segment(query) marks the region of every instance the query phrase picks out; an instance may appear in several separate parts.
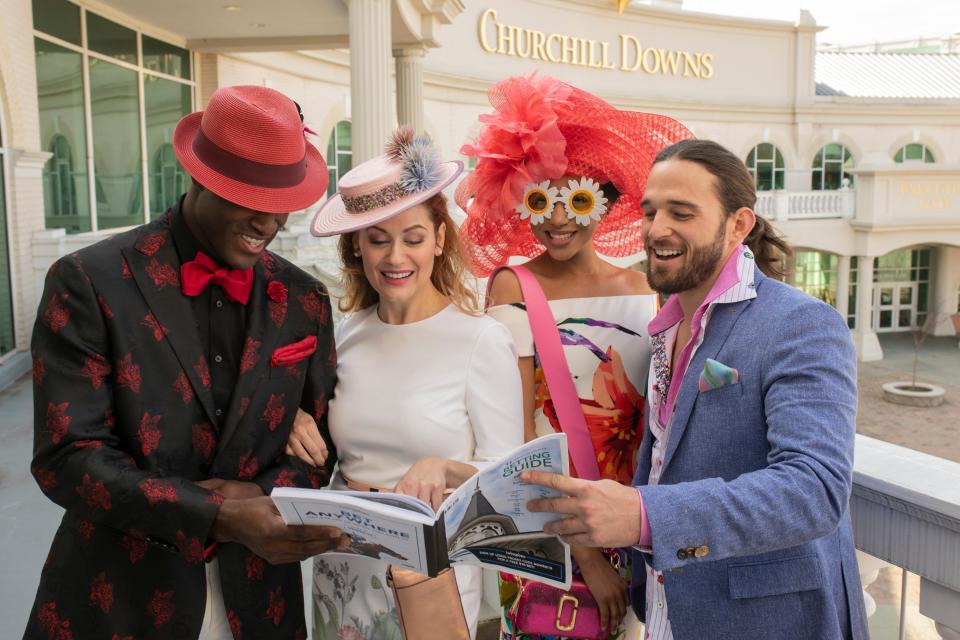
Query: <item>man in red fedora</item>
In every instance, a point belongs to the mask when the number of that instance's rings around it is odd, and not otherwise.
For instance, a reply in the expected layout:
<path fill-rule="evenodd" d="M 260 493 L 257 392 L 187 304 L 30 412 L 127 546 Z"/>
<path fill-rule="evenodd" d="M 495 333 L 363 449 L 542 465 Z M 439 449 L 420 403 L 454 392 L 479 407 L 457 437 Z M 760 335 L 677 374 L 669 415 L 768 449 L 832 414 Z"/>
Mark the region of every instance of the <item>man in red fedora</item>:
<path fill-rule="evenodd" d="M 291 213 L 320 200 L 328 184 L 327 169 L 319 152 L 305 140 L 299 108 L 289 97 L 263 87 L 226 87 L 215 92 L 206 110 L 182 118 L 173 137 L 177 157 L 194 181 L 188 193 L 164 217 L 57 260 L 48 273 L 33 335 L 35 442 L 32 472 L 44 493 L 66 511 L 46 561 L 25 637 L 62 640 L 306 638 L 299 561 L 342 543 L 338 529 L 285 526 L 267 496 L 274 486 L 321 486 L 336 456 L 314 472 L 283 452 L 298 407 L 313 416 L 326 436 L 325 412 L 335 381 L 335 358 L 328 293 L 315 279 L 266 249 Z"/>

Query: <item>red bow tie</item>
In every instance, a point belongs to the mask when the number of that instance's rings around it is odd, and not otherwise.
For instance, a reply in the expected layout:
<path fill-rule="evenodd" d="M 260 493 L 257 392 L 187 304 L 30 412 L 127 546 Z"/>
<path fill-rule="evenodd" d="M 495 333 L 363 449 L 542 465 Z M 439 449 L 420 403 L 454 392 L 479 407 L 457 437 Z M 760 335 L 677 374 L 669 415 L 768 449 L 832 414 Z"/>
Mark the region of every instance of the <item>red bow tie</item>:
<path fill-rule="evenodd" d="M 244 305 L 248 302 L 253 282 L 253 269 L 240 270 L 221 268 L 215 261 L 202 252 L 198 252 L 195 260 L 183 263 L 181 267 L 181 287 L 183 294 L 192 297 L 198 296 L 212 283 L 221 286 L 229 298 Z"/>

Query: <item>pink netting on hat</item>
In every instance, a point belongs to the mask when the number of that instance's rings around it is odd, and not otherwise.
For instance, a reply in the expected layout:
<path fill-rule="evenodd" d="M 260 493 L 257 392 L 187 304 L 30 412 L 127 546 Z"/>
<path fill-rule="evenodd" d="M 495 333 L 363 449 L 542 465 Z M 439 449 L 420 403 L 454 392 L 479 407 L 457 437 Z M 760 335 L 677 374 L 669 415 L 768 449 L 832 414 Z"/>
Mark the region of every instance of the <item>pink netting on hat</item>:
<path fill-rule="evenodd" d="M 513 256 L 535 257 L 545 250 L 531 232 L 529 221 L 521 220 L 515 209 L 527 184 L 568 175 L 591 177 L 601 183 L 612 182 L 621 195 L 598 224 L 593 244 L 600 253 L 615 257 L 629 256 L 642 250 L 640 203 L 655 154 L 679 140 L 694 137 L 680 122 L 661 115 L 618 110 L 597 97 L 551 78 L 513 77 L 491 87 L 488 93 L 495 112 L 479 118 L 486 125 L 475 144 L 464 144 L 460 153 L 478 158 L 476 169 L 459 184 L 454 198 L 467 215 L 461 232 L 473 273 L 482 278 Z"/>

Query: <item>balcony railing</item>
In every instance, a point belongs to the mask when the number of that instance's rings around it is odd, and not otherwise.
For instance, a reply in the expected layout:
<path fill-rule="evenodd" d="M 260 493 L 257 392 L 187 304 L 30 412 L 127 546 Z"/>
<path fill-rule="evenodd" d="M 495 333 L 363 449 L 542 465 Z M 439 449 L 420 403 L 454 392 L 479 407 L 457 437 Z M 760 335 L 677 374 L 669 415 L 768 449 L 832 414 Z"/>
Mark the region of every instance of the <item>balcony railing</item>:
<path fill-rule="evenodd" d="M 924 616 L 934 621 L 934 628 L 919 637 L 960 640 L 960 464 L 864 436 L 858 435 L 856 442 L 854 481 L 851 508 L 856 545 L 859 550 L 861 583 L 866 587 L 877 579 L 879 569 L 889 564 L 902 568 L 898 633 L 875 633 L 872 640 L 889 640 L 894 637 L 905 638 L 911 616 Z M 915 612 L 908 606 L 907 593 L 908 573 L 920 576 L 919 608 Z M 867 595 L 868 614 L 873 615 L 876 610 L 873 598 Z"/>
<path fill-rule="evenodd" d="M 831 191 L 811 191 L 801 192 L 784 190 L 759 192 L 755 211 L 771 220 L 790 220 L 840 218 L 853 218 L 855 214 L 855 192 L 851 189 Z"/>

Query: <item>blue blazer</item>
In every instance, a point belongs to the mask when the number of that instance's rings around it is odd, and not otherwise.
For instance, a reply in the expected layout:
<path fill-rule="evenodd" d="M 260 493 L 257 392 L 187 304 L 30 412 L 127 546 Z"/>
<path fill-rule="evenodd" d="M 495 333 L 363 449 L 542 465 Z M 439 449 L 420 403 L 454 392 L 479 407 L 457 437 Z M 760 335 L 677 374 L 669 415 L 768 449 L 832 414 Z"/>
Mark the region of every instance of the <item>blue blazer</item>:
<path fill-rule="evenodd" d="M 756 297 L 743 302 L 717 305 L 705 331 L 704 340 L 691 361 L 677 397 L 659 485 L 646 487 L 651 465 L 652 435 L 647 427 L 640 449 L 634 484 L 640 486 L 652 535 L 652 554 L 636 552 L 630 598 L 639 616 L 644 618 L 646 573 L 642 559 L 663 573 L 670 621 L 675 640 L 869 639 L 848 507 L 851 489 L 857 395 L 855 353 L 845 321 L 832 307 L 774 279 L 767 278 L 756 270 Z M 697 383 L 708 357 L 739 371 L 739 382 L 701 392 Z"/>

